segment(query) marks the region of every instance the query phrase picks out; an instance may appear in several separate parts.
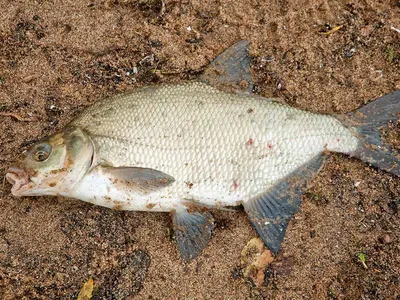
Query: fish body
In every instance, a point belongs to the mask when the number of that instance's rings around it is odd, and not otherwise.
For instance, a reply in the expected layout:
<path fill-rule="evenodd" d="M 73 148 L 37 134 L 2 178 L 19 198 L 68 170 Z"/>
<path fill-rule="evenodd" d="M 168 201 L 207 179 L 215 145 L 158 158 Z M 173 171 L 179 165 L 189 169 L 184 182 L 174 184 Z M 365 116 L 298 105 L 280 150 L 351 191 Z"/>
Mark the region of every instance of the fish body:
<path fill-rule="evenodd" d="M 214 87 L 215 81 L 229 86 L 246 81 L 251 88 L 247 42 L 242 41 L 229 48 L 212 62 L 200 80 L 181 84 L 143 87 L 125 95 L 119 95 L 99 101 L 85 110 L 62 130 L 32 146 L 27 152 L 23 161 L 9 168 L 6 178 L 12 185 L 12 195 L 19 196 L 60 195 L 119 210 L 171 211 L 179 252 L 185 261 L 196 258 L 207 245 L 213 228 L 213 218 L 204 208 L 242 205 L 250 220 L 268 248 L 275 253 L 279 251 L 290 219 L 299 208 L 307 182 L 321 167 L 329 152 L 345 153 L 399 176 L 400 172 L 398 153 L 380 139 L 380 129 L 396 119 L 400 111 L 400 91 L 387 95 L 353 112 L 339 116 L 321 115 L 301 110 L 248 93 L 224 91 L 220 86 Z"/>
<path fill-rule="evenodd" d="M 129 210 L 171 211 L 182 202 L 189 201 L 208 206 L 234 206 L 245 202 L 255 196 L 262 193 L 290 173 L 323 151 L 331 151 L 349 153 L 357 148 L 358 141 L 351 129 L 344 126 L 332 116 L 314 114 L 262 98 L 244 94 L 229 94 L 202 83 L 194 82 L 185 84 L 141 88 L 132 93 L 101 101 L 89 108 L 69 125 L 84 130 L 93 142 L 97 159 L 101 162 L 113 167 L 123 167 L 130 166 L 157 170 L 174 177 L 174 183 L 154 193 L 132 195 L 132 192 L 121 193 L 121 189 L 113 189 L 111 184 L 104 184 L 104 194 L 99 193 L 98 184 L 84 184 L 86 192 L 83 198 L 80 193 L 84 191 L 78 187 L 74 197 L 97 204 Z"/>

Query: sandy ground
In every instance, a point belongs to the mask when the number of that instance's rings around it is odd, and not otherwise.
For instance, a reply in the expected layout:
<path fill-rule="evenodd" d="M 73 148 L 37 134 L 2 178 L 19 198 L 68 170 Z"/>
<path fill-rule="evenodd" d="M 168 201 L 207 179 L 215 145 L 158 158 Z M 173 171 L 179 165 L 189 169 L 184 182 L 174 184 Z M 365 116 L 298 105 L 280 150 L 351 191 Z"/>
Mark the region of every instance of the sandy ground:
<path fill-rule="evenodd" d="M 116 0 L 14 1 L 0 0 L 0 112 L 15 113 L 31 123 L 0 115 L 0 169 L 2 178 L 7 168 L 29 144 L 61 128 L 78 112 L 100 98 L 148 84 L 176 81 L 192 78 L 217 54 L 241 38 L 251 42 L 252 69 L 256 85 L 255 92 L 267 97 L 278 97 L 290 105 L 320 113 L 341 113 L 353 110 L 373 99 L 400 88 L 400 34 L 390 27 L 400 28 L 400 1 L 313 1 L 309 0 L 233 1 Z M 240 251 L 255 234 L 244 212 L 213 212 L 218 224 L 209 246 L 200 257 L 188 265 L 182 264 L 170 235 L 171 220 L 168 214 L 121 212 L 100 208 L 77 201 L 53 197 L 15 198 L 10 195 L 10 186 L 7 182 L 0 188 L 0 294 L 2 299 L 73 299 L 90 276 L 96 281 L 93 299 L 376 299 L 400 299 L 400 220 L 399 216 L 400 194 L 398 178 L 376 170 L 359 161 L 340 155 L 333 155 L 321 172 L 310 184 L 300 211 L 291 221 L 281 253 L 268 271 L 268 287 L 257 288 L 240 274 Z M 344 27 L 329 35 L 321 34 L 339 25 Z M 367 269 L 360 262 L 359 253 L 365 253 Z M 399 145 L 399 130 L 390 139 Z"/>

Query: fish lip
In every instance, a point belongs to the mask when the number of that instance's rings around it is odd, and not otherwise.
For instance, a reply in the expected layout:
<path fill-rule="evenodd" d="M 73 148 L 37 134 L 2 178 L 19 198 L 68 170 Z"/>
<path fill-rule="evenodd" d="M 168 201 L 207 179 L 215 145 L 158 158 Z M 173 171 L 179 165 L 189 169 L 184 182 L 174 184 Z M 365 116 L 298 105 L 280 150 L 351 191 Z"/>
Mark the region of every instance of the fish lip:
<path fill-rule="evenodd" d="M 17 167 L 10 167 L 7 171 L 7 172 L 5 176 L 6 180 L 12 185 L 11 193 L 15 196 L 23 196 L 24 189 L 30 182 L 28 174 L 22 169 L 21 169 Z"/>

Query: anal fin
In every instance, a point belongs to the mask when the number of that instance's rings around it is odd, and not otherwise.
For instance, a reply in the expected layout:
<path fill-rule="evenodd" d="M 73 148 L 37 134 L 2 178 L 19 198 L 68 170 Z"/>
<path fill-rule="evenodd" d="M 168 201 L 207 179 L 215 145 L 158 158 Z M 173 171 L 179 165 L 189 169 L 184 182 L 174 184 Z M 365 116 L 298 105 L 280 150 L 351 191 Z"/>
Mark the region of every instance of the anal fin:
<path fill-rule="evenodd" d="M 305 190 L 307 181 L 320 169 L 327 155 L 321 154 L 315 157 L 278 182 L 264 193 L 251 199 L 244 204 L 244 208 L 250 220 L 267 247 L 276 254 L 280 250 L 281 244 L 284 238 L 287 227 L 292 216 L 300 207 L 301 201 L 301 197 Z"/>
<path fill-rule="evenodd" d="M 176 210 L 176 211 L 173 217 L 173 224 L 178 247 L 182 259 L 186 262 L 197 257 L 207 245 L 210 239 L 212 231 L 214 227 L 213 218 L 209 212 L 198 213 L 200 212 L 189 213 L 185 208 L 181 207 Z"/>

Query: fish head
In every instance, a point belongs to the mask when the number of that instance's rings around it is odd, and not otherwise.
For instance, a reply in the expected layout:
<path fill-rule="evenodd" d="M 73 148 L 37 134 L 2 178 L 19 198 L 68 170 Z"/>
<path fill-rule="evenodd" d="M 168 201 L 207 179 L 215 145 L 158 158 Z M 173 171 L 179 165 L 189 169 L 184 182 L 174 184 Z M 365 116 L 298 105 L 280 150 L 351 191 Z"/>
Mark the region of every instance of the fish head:
<path fill-rule="evenodd" d="M 25 152 L 24 157 L 20 162 L 8 169 L 6 178 L 13 186 L 11 191 L 14 196 L 64 195 L 68 194 L 68 192 L 75 184 L 79 182 L 90 169 L 93 162 L 94 154 L 94 148 L 93 143 L 89 136 L 81 129 L 73 127 L 68 128 L 62 132 L 57 133 L 33 145 Z"/>

